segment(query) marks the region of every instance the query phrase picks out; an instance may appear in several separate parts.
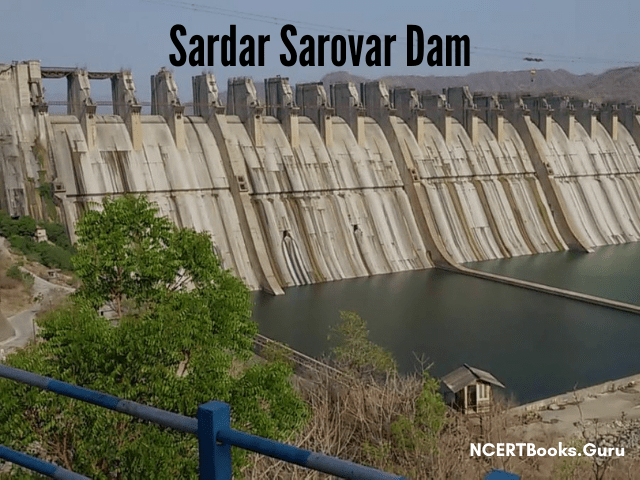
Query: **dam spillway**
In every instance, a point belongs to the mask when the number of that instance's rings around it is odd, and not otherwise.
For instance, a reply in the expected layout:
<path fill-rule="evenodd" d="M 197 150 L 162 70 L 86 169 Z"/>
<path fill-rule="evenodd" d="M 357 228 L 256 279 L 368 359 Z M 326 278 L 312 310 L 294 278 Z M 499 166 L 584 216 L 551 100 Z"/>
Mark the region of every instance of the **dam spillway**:
<path fill-rule="evenodd" d="M 76 220 L 106 196 L 128 193 L 145 194 L 178 225 L 209 232 L 223 267 L 230 269 L 250 287 L 280 294 L 286 287 L 335 280 L 570 249 L 587 251 L 596 246 L 637 241 L 640 236 L 640 118 L 632 105 L 601 105 L 560 97 L 503 97 L 471 93 L 465 88 L 451 88 L 438 95 L 402 88 L 390 90 L 381 82 L 332 84 L 328 93 L 320 83 L 290 85 L 285 77 L 265 80 L 266 99 L 262 103 L 250 78 L 229 79 L 226 105 L 222 104 L 213 74 L 193 77 L 193 115 L 186 115 L 172 73 L 162 68 L 152 79 L 151 115 L 143 115 L 130 72 L 90 72 L 72 69 L 43 69 L 37 60 L 0 66 L 0 207 L 15 216 L 28 214 L 38 218 L 57 218 L 66 225 L 73 240 Z M 66 78 L 68 88 L 67 115 L 49 115 L 41 78 Z M 91 95 L 91 80 L 111 80 L 113 115 L 99 115 Z"/>
<path fill-rule="evenodd" d="M 500 106 L 494 97 L 479 96 L 474 99 L 465 88 L 446 89 L 445 95 L 422 95 L 422 99 L 413 98 L 414 105 L 426 104 L 433 113 L 432 119 L 424 117 L 414 119 L 421 122 L 418 145 L 412 149 L 419 178 L 419 188 L 423 189 L 429 200 L 429 209 L 437 228 L 437 233 L 443 240 L 448 253 L 458 262 L 467 262 L 562 250 L 567 247 L 556 228 L 527 151 L 515 128 L 503 118 Z M 406 126 L 396 121 L 396 128 L 406 144 L 415 142 Z M 396 92 L 406 96 L 410 96 L 412 92 Z M 477 109 L 476 102 L 482 105 L 482 110 Z M 488 127 L 491 122 L 495 129 Z"/>

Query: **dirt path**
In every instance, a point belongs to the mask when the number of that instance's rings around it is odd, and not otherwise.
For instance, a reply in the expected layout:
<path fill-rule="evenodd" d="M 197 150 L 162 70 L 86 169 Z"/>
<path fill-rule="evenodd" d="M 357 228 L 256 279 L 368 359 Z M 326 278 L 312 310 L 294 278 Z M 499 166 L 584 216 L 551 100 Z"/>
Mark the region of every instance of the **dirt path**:
<path fill-rule="evenodd" d="M 75 290 L 70 287 L 54 284 L 35 275 L 21 267 L 22 271 L 33 276 L 34 280 L 34 284 L 32 290 L 34 296 L 37 300 L 26 309 L 19 313 L 14 315 L 8 319 L 9 323 L 14 331 L 14 335 L 6 340 L 0 342 L 0 361 L 4 360 L 5 356 L 12 351 L 17 349 L 24 348 L 30 341 L 34 339 L 37 328 L 34 321 L 35 317 L 39 311 L 48 306 L 54 299 L 71 293 Z"/>

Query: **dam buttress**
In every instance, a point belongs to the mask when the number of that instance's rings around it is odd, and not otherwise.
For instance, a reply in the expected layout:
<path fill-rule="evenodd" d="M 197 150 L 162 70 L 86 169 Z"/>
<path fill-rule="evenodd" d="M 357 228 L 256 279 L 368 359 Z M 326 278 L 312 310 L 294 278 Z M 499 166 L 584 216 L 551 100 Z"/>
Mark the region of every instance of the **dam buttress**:
<path fill-rule="evenodd" d="M 471 93 L 467 88 L 450 88 L 435 96 L 406 88 L 388 89 L 383 82 L 332 84 L 328 92 L 318 83 L 290 85 L 285 77 L 265 79 L 266 101 L 260 102 L 252 79 L 239 78 L 228 81 L 226 106 L 222 104 L 213 74 L 193 77 L 193 115 L 186 115 L 172 73 L 162 68 L 152 79 L 151 115 L 143 115 L 131 73 L 42 68 L 37 60 L 0 66 L 0 207 L 14 216 L 26 215 L 63 221 L 74 240 L 74 226 L 84 211 L 107 197 L 127 193 L 144 194 L 178 225 L 210 233 L 220 260 L 250 287 L 278 294 L 290 286 L 441 266 L 449 268 L 467 262 L 572 249 L 587 251 L 597 246 L 637 241 L 640 237 L 640 126 L 637 108 L 629 105 L 595 105 L 587 101 L 558 97 L 505 97 Z M 67 115 L 49 114 L 41 79 L 58 77 L 67 81 Z M 94 80 L 111 81 L 113 115 L 99 115 L 89 87 Z"/>

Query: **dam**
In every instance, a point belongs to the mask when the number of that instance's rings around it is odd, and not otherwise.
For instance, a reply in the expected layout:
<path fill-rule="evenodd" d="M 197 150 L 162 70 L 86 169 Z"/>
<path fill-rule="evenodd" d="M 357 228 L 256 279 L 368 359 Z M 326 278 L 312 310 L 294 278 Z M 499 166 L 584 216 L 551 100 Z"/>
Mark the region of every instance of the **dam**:
<path fill-rule="evenodd" d="M 389 89 L 382 81 L 331 85 L 328 92 L 321 83 L 291 84 L 283 77 L 265 79 L 265 101 L 261 101 L 251 78 L 229 79 L 224 105 L 213 74 L 192 77 L 192 115 L 187 115 L 171 72 L 162 68 L 152 79 L 151 115 L 143 115 L 131 72 L 96 72 L 67 68 L 43 68 L 37 60 L 0 65 L 0 207 L 14 216 L 27 215 L 64 222 L 73 241 L 75 224 L 84 210 L 96 207 L 104 197 L 128 193 L 145 194 L 178 225 L 209 232 L 223 267 L 231 270 L 251 288 L 279 295 L 288 287 L 438 267 L 454 269 L 463 263 L 569 250 L 587 252 L 598 246 L 635 242 L 640 238 L 640 118 L 635 105 L 595 105 L 587 101 L 563 97 L 501 96 L 470 92 L 467 88 L 447 88 L 441 95 L 404 88 Z M 49 114 L 43 87 L 43 78 L 67 82 L 67 115 Z M 91 82 L 111 81 L 113 114 L 101 115 L 91 97 Z"/>

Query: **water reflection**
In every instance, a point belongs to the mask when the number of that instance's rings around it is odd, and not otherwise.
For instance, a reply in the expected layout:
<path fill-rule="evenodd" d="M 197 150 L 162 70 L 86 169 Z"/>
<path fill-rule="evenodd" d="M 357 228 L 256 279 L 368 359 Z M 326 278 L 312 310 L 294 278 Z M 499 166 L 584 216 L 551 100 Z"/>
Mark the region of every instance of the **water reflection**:
<path fill-rule="evenodd" d="M 318 356 L 328 351 L 327 335 L 330 326 L 337 322 L 340 310 L 354 310 L 367 320 L 373 340 L 393 352 L 403 371 L 413 371 L 417 365 L 416 356 L 428 357 L 434 364 L 432 373 L 440 377 L 465 362 L 491 372 L 521 401 L 528 401 L 640 372 L 640 317 L 630 314 L 442 271 L 425 270 L 292 288 L 279 298 L 256 292 L 254 314 L 262 332 L 312 356 Z M 473 264 L 476 268 L 634 303 L 639 303 L 640 270 L 635 267 L 640 259 L 640 244 L 600 248 L 594 254 L 555 253 Z"/>

